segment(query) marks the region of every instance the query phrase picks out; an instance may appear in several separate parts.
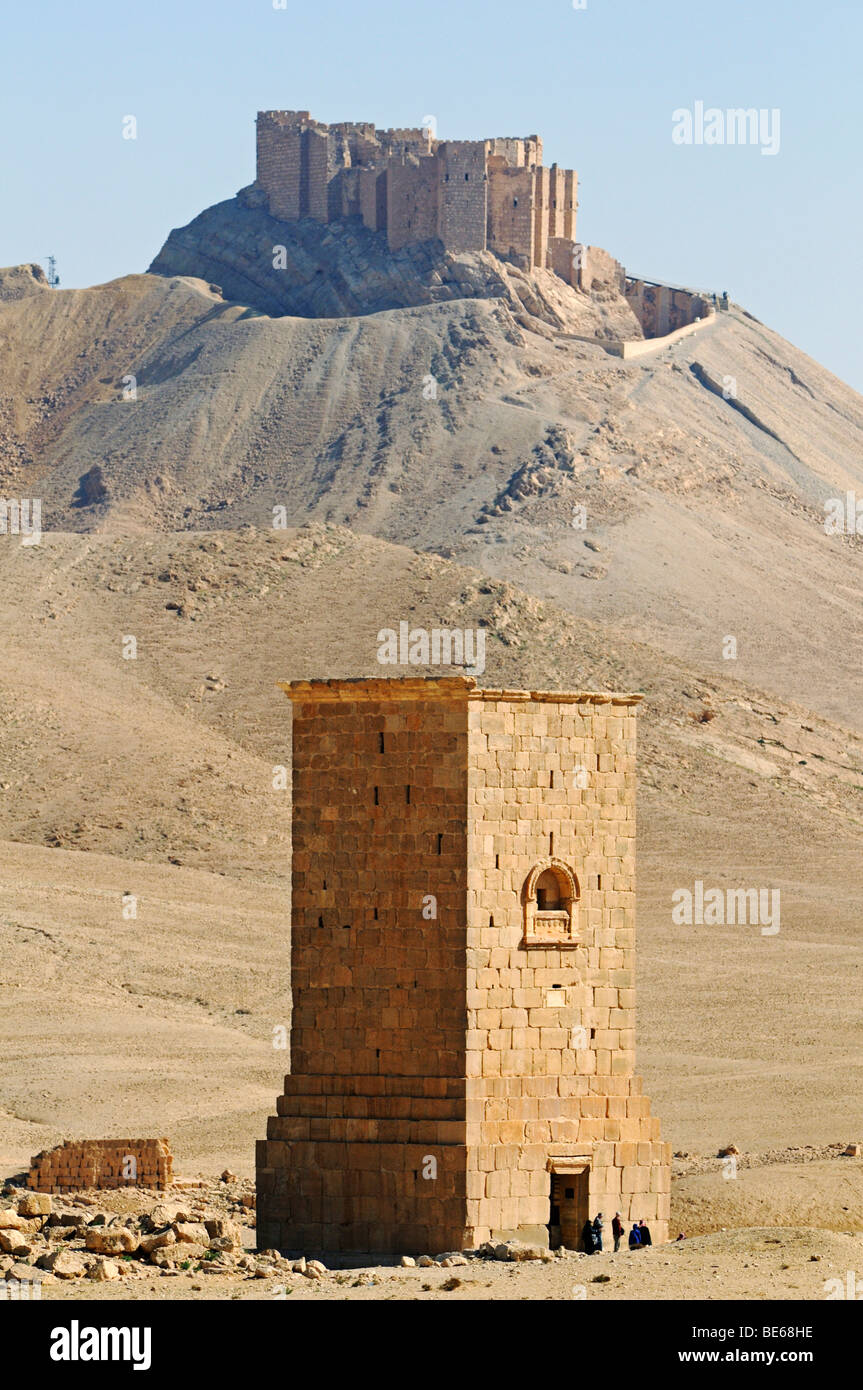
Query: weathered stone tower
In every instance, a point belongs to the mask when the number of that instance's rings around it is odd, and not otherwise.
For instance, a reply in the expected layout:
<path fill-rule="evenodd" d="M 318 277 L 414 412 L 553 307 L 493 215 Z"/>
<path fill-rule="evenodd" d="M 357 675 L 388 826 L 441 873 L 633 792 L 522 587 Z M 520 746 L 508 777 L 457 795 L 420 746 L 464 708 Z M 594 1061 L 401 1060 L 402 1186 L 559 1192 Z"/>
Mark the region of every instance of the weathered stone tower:
<path fill-rule="evenodd" d="M 634 988 L 635 708 L 640 696 L 488 690 L 461 678 L 300 682 L 284 687 L 293 702 L 292 1070 L 257 1152 L 258 1240 L 260 1248 L 435 1253 L 512 1235 L 575 1248 L 586 1216 L 646 1218 L 656 1241 L 667 1238 L 671 1158 L 635 1073 Z"/>

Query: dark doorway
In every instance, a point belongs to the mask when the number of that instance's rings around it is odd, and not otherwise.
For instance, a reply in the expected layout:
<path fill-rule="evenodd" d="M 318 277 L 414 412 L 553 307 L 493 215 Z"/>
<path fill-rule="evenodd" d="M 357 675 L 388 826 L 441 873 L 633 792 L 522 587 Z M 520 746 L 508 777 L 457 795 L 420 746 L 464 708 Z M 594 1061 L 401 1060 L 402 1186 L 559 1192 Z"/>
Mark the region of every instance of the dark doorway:
<path fill-rule="evenodd" d="M 589 1166 L 576 1171 L 563 1173 L 551 1172 L 549 1234 L 549 1246 L 552 1250 L 562 1247 L 572 1250 L 582 1249 L 581 1232 L 589 1214 Z"/>

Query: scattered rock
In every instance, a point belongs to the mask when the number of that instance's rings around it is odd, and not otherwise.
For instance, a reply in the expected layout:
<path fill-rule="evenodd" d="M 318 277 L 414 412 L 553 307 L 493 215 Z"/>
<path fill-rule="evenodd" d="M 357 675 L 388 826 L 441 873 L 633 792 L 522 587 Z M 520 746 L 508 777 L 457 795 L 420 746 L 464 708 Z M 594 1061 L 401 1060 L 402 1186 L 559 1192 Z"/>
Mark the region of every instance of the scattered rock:
<path fill-rule="evenodd" d="M 234 1222 L 227 1218 L 219 1217 L 204 1220 L 204 1224 L 208 1235 L 212 1238 L 219 1238 L 230 1243 L 218 1248 L 229 1249 L 242 1244 L 239 1228 Z"/>
<path fill-rule="evenodd" d="M 31 1253 L 32 1247 L 30 1239 L 18 1229 L 1 1229 L 0 1234 L 0 1250 L 8 1254 L 22 1257 Z"/>
<path fill-rule="evenodd" d="M 137 1234 L 125 1227 L 91 1227 L 87 1228 L 85 1235 L 85 1246 L 88 1251 L 110 1255 L 136 1252 L 138 1248 L 140 1239 Z"/>
<path fill-rule="evenodd" d="M 33 1192 L 25 1194 L 18 1202 L 18 1214 L 25 1217 L 31 1217 L 51 1214 L 53 1207 L 53 1202 L 50 1194 Z"/>
<path fill-rule="evenodd" d="M 175 1233 L 178 1242 L 183 1243 L 208 1245 L 209 1236 L 206 1226 L 202 1223 L 192 1222 L 175 1222 L 172 1228 Z"/>
<path fill-rule="evenodd" d="M 409 1256 L 405 1255 L 401 1257 L 400 1263 L 401 1267 L 408 1268 L 416 1268 L 416 1260 Z"/>
<path fill-rule="evenodd" d="M 113 1261 L 109 1259 L 95 1261 L 91 1266 L 88 1272 L 88 1276 L 91 1280 L 100 1281 L 111 1281 L 120 1278 L 121 1274 L 120 1267 Z"/>
<path fill-rule="evenodd" d="M 161 1231 L 145 1235 L 140 1238 L 139 1247 L 144 1253 L 149 1254 L 156 1250 L 176 1244 L 177 1238 L 174 1230 L 169 1227 Z"/>
<path fill-rule="evenodd" d="M 151 1211 L 145 1219 L 148 1230 L 152 1231 L 161 1230 L 177 1221 L 188 1221 L 188 1212 L 159 1202 Z"/>
<path fill-rule="evenodd" d="M 26 1221 L 13 1208 L 0 1210 L 0 1231 L 9 1230 L 22 1230 L 26 1228 Z"/>
<path fill-rule="evenodd" d="M 79 1233 L 76 1227 L 72 1226 L 64 1226 L 59 1225 L 48 1228 L 47 1233 L 47 1239 L 52 1243 L 58 1243 L 76 1237 Z"/>
<path fill-rule="evenodd" d="M 52 1227 L 56 1226 L 65 1227 L 85 1227 L 88 1223 L 88 1219 L 86 1214 L 82 1212 L 69 1212 L 65 1211 L 52 1213 L 45 1222 L 45 1227 Z"/>
<path fill-rule="evenodd" d="M 62 1248 L 40 1257 L 38 1263 L 40 1267 L 49 1271 L 59 1278 L 68 1279 L 84 1276 L 88 1271 L 86 1262 L 78 1252 L 66 1248 Z"/>

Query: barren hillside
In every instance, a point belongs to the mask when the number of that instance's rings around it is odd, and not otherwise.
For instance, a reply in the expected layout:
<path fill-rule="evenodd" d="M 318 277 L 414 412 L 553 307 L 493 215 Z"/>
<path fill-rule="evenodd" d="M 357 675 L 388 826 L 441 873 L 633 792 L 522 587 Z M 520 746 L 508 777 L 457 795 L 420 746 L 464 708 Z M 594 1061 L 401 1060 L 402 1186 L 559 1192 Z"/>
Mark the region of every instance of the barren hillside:
<path fill-rule="evenodd" d="M 0 493 L 43 499 L 46 533 L 38 547 L 0 536 L 0 618 L 8 658 L 0 668 L 0 922 L 7 1031 L 17 1042 L 2 1064 L 1 1160 L 13 1166 L 65 1133 L 168 1128 L 184 1163 L 231 1162 L 244 1172 L 287 1060 L 271 1043 L 287 1012 L 290 848 L 289 709 L 277 681 L 380 673 L 377 632 L 403 622 L 487 631 L 486 685 L 640 689 L 639 1063 L 669 1138 L 701 1151 L 731 1140 L 750 1147 L 845 1140 L 860 1130 L 863 723 L 857 698 L 861 584 L 859 539 L 824 533 L 824 500 L 863 486 L 863 401 L 738 307 L 659 354 L 626 362 L 608 351 L 611 338 L 639 333 L 625 300 L 577 293 L 548 272 L 525 276 L 488 257 L 429 271 L 421 303 L 348 317 L 272 317 L 185 273 L 135 275 L 85 291 L 52 291 L 30 267 L 0 273 Z M 781 931 L 674 925 L 671 894 L 694 883 L 781 889 Z M 326 310 L 312 284 L 318 247 L 295 245 L 295 271 L 313 297 L 302 312 Z M 357 247 L 340 245 L 336 293 L 355 292 Z M 172 255 L 193 255 L 201 228 L 168 240 Z M 124 894 L 139 899 L 138 918 L 123 917 Z"/>
<path fill-rule="evenodd" d="M 712 675 L 733 667 L 736 677 L 860 729 L 856 651 L 861 638 L 860 540 L 824 532 L 824 502 L 855 488 L 863 495 L 863 404 L 857 394 L 738 308 L 658 355 L 625 362 L 572 333 L 595 335 L 615 305 L 577 293 L 550 273 L 536 274 L 520 287 L 529 307 L 508 297 L 458 299 L 348 318 L 270 318 L 222 298 L 201 281 L 138 275 L 87 291 L 34 291 L 0 306 L 0 482 L 7 495 L 40 495 L 49 527 L 86 531 L 218 529 L 320 520 L 457 559 L 583 616 L 619 627 Z M 737 641 L 737 658 L 722 657 L 727 636 Z M 553 294 L 558 324 L 546 321 Z"/>
<path fill-rule="evenodd" d="M 252 1145 L 288 1062 L 272 1041 L 288 1010 L 290 792 L 273 786 L 274 770 L 289 765 L 290 707 L 275 683 L 298 677 L 379 674 L 377 632 L 405 618 L 419 626 L 480 626 L 489 632 L 485 684 L 640 689 L 647 695 L 640 715 L 639 972 L 639 1062 L 668 1135 L 676 1145 L 820 1143 L 853 1137 L 858 1124 L 863 1041 L 859 1016 L 863 740 L 817 714 L 729 679 L 728 668 L 708 677 L 677 660 L 440 556 L 424 555 L 342 528 L 312 524 L 296 532 L 218 532 L 113 536 L 52 534 L 32 548 L 7 537 L 0 553 L 0 590 L 7 659 L 0 670 L 0 929 L 5 1027 L 15 1043 L 0 1067 L 6 1115 L 0 1116 L 0 1156 L 12 1169 L 64 1134 L 156 1128 L 172 1135 L 183 1167 L 250 1169 Z M 671 922 L 671 893 L 699 877 L 714 885 L 781 887 L 781 931 L 767 938 L 751 927 L 683 927 Z M 123 917 L 124 894 L 138 898 L 136 919 Z M 138 657 L 124 660 L 124 641 L 135 637 Z"/>

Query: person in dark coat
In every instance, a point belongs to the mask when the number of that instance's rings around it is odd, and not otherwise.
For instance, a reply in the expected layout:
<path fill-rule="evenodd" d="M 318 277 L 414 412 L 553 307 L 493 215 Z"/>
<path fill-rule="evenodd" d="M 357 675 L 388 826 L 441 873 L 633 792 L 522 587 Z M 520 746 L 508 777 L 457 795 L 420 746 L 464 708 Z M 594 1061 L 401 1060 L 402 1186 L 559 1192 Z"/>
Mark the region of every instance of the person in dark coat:
<path fill-rule="evenodd" d="M 589 1219 L 585 1221 L 582 1233 L 582 1242 L 585 1253 L 590 1254 L 594 1253 L 594 1228 Z"/>
<path fill-rule="evenodd" d="M 625 1229 L 620 1218 L 620 1212 L 616 1212 L 612 1222 L 612 1232 L 614 1239 L 614 1252 L 616 1253 L 619 1249 L 620 1242 L 625 1232 Z"/>
<path fill-rule="evenodd" d="M 636 1223 L 633 1223 L 629 1236 L 629 1241 L 628 1241 L 630 1250 L 634 1250 L 640 1248 L 641 1244 L 641 1239 L 639 1229 Z"/>
<path fill-rule="evenodd" d="M 651 1233 L 643 1219 L 638 1224 L 641 1246 L 651 1246 L 652 1244 Z"/>
<path fill-rule="evenodd" d="M 593 1225 L 594 1248 L 595 1252 L 603 1252 L 603 1237 L 602 1239 L 603 1227 L 602 1214 L 600 1211 L 594 1220 Z"/>

